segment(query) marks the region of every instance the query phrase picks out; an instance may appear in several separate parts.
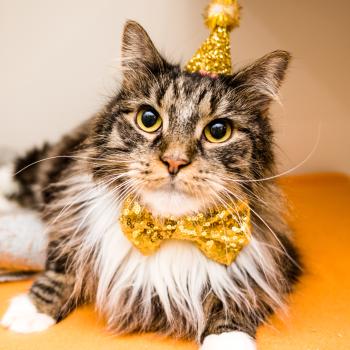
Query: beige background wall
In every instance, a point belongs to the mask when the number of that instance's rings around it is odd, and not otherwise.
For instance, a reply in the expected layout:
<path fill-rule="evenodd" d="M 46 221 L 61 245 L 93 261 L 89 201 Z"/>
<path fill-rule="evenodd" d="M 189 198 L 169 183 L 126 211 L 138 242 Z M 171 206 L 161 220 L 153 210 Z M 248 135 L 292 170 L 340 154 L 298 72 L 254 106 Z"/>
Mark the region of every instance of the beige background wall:
<path fill-rule="evenodd" d="M 7 145 L 19 150 L 47 139 L 55 139 L 98 109 L 112 92 L 118 80 L 119 48 L 122 25 L 126 18 L 136 19 L 145 26 L 160 49 L 171 58 L 186 61 L 208 34 L 199 16 L 208 0 L 145 0 L 141 1 L 99 0 L 0 0 L 0 146 Z M 350 172 L 350 98 L 349 94 L 350 30 L 349 22 L 350 2 L 343 0 L 295 0 L 240 0 L 243 7 L 241 28 L 232 35 L 233 60 L 236 68 L 268 52 L 279 48 L 291 51 L 294 57 L 287 81 L 282 90 L 282 106 L 273 106 L 273 118 L 277 133 L 281 170 L 288 170 L 308 158 L 296 171 L 300 172 L 317 171 L 337 171 Z M 319 133 L 319 140 L 315 151 L 308 157 L 317 142 Z"/>

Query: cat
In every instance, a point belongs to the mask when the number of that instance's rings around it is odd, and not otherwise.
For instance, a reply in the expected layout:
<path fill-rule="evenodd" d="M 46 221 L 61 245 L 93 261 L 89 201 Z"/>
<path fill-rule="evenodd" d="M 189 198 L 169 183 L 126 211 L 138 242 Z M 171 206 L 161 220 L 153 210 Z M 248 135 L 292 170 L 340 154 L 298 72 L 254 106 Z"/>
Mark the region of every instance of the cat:
<path fill-rule="evenodd" d="M 13 298 L 1 322 L 4 327 L 16 332 L 29 333 L 43 330 L 62 320 L 79 305 L 94 302 L 98 311 L 104 315 L 109 329 L 117 334 L 132 332 L 155 332 L 198 341 L 202 350 L 227 349 L 247 350 L 256 348 L 256 329 L 276 310 L 284 307 L 286 296 L 293 288 L 301 272 L 298 252 L 293 243 L 291 230 L 285 220 L 285 202 L 275 182 L 274 140 L 269 115 L 270 103 L 276 99 L 290 59 L 290 53 L 283 51 L 274 51 L 231 75 L 210 75 L 186 72 L 162 57 L 143 28 L 133 20 L 125 24 L 122 42 L 122 82 L 115 95 L 102 110 L 55 144 L 46 144 L 17 159 L 12 170 L 16 190 L 11 195 L 12 200 L 41 212 L 48 231 L 48 242 L 46 269 L 35 281 L 27 294 Z M 121 202 L 132 193 L 156 216 L 181 216 L 207 210 L 228 201 L 248 198 L 251 211 L 252 239 L 231 265 L 226 266 L 209 259 L 191 242 L 172 240 L 164 242 L 158 251 L 149 256 L 142 255 L 124 235 L 118 222 Z"/>

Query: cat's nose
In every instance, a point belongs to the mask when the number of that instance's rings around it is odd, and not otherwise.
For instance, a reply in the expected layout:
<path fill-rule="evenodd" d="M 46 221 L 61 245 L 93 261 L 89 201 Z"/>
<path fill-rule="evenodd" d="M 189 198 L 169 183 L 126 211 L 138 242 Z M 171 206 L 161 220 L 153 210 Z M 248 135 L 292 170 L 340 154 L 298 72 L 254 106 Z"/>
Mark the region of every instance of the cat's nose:
<path fill-rule="evenodd" d="M 170 175 L 175 175 L 179 172 L 180 168 L 182 168 L 189 164 L 190 163 L 188 159 L 182 158 L 175 158 L 168 156 L 163 156 L 162 155 L 161 160 L 168 168 L 168 171 Z"/>

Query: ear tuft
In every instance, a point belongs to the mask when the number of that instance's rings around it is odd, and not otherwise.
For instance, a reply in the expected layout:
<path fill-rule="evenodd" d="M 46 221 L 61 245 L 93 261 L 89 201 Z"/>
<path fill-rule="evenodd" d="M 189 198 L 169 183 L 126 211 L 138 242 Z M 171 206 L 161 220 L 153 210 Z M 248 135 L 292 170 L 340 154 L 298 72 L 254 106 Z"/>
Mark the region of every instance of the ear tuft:
<path fill-rule="evenodd" d="M 141 25 L 134 21 L 128 20 L 125 25 L 122 40 L 122 62 L 123 68 L 135 70 L 136 69 L 144 67 L 145 68 L 156 67 L 160 68 L 164 67 L 165 61 L 155 47 L 153 43 L 147 33 Z"/>
<path fill-rule="evenodd" d="M 246 94 L 250 104 L 254 105 L 262 110 L 266 110 L 269 106 L 272 100 L 278 100 L 278 95 L 279 89 L 284 79 L 287 68 L 291 59 L 291 55 L 289 52 L 281 50 L 276 50 L 264 56 L 245 68 L 233 75 L 233 82 L 240 92 Z"/>

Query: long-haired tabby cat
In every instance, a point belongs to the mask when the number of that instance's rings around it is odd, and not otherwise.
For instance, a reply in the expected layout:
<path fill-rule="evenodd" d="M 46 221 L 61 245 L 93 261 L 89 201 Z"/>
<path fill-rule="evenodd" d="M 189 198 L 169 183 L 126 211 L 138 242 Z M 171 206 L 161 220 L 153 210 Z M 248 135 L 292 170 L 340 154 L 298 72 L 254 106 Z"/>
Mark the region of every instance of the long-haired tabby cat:
<path fill-rule="evenodd" d="M 270 103 L 276 98 L 290 58 L 287 52 L 276 50 L 230 76 L 210 76 L 197 73 L 191 74 L 168 62 L 160 55 L 142 27 L 129 20 L 124 29 L 122 52 L 123 81 L 115 95 L 101 111 L 55 144 L 36 149 L 16 161 L 13 172 L 18 191 L 10 196 L 22 205 L 40 210 L 49 234 L 46 270 L 33 284 L 28 293 L 14 298 L 1 322 L 4 327 L 23 333 L 41 331 L 64 319 L 79 304 L 93 302 L 106 319 L 109 328 L 117 333 L 153 331 L 197 340 L 204 349 L 255 349 L 256 328 L 275 310 L 283 306 L 286 294 L 290 291 L 299 274 L 297 254 L 290 237 L 290 230 L 284 219 L 282 198 L 272 178 L 275 173 L 272 131 L 268 115 Z M 181 241 L 166 241 L 154 255 L 145 256 L 132 246 L 121 230 L 118 220 L 123 199 L 131 194 L 136 197 L 156 216 L 177 216 L 206 211 L 229 200 L 248 198 L 251 210 L 252 238 L 233 263 L 226 266 L 209 259 L 192 243 Z"/>

